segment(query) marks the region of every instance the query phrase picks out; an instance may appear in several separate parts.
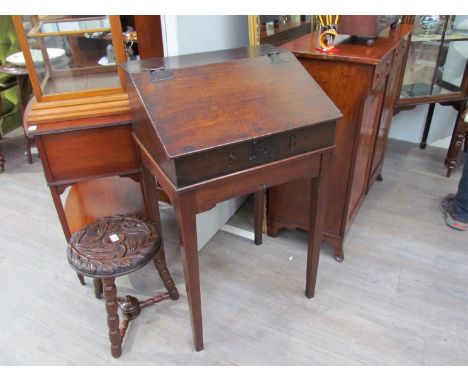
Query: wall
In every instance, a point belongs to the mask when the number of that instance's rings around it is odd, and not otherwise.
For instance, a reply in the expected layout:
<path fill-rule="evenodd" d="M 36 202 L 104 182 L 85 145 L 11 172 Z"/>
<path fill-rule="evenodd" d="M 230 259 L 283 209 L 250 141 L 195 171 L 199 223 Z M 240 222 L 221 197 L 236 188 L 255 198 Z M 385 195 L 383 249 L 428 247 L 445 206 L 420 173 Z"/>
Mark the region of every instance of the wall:
<path fill-rule="evenodd" d="M 247 16 L 229 16 L 225 15 L 215 16 L 166 16 L 161 16 L 164 50 L 166 56 L 178 55 L 226 49 L 249 46 L 248 25 Z M 197 215 L 196 219 L 197 225 L 197 232 L 198 248 L 201 249 L 229 219 L 247 198 L 243 197 L 226 201 L 219 204 L 211 210 Z"/>
<path fill-rule="evenodd" d="M 233 16 L 222 15 L 218 16 L 177 16 L 178 34 L 179 50 L 179 54 L 187 54 L 208 51 L 235 48 L 249 45 L 248 28 L 247 16 Z"/>

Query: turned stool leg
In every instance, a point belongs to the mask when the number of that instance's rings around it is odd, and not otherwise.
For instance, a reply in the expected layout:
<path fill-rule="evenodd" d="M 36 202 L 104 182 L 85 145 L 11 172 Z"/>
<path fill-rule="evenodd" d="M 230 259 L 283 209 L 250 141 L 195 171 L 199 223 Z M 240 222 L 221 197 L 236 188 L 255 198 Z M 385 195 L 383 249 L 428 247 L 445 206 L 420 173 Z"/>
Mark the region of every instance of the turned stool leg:
<path fill-rule="evenodd" d="M 78 273 L 77 272 L 77 276 L 81 284 L 82 285 L 84 286 L 85 285 L 85 281 L 84 276 Z"/>
<path fill-rule="evenodd" d="M 121 345 L 122 341 L 120 335 L 118 310 L 117 295 L 115 283 L 115 278 L 103 278 L 103 288 L 106 304 L 107 318 L 109 330 L 109 337 L 111 344 L 111 350 L 112 356 L 116 358 L 120 357 L 121 353 Z"/>
<path fill-rule="evenodd" d="M 174 282 L 168 270 L 165 259 L 164 249 L 162 247 L 156 256 L 153 261 L 155 266 L 158 271 L 160 277 L 172 300 L 176 300 L 179 298 L 179 294 Z"/>
<path fill-rule="evenodd" d="M 103 288 L 103 284 L 101 279 L 93 279 L 94 290 L 95 296 L 97 299 L 101 299 L 102 298 Z"/>

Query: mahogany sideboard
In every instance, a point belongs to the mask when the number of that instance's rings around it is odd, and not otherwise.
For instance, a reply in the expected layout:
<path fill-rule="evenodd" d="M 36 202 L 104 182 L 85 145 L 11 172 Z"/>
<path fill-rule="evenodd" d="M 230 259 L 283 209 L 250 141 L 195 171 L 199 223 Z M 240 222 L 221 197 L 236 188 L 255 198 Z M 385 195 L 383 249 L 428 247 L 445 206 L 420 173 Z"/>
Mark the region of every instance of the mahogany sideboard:
<path fill-rule="evenodd" d="M 331 178 L 323 239 L 331 244 L 335 250 L 335 258 L 339 261 L 343 261 L 343 242 L 352 221 L 359 209 L 368 191 L 376 179 L 381 180 L 381 173 L 394 102 L 398 98 L 404 59 L 407 54 L 408 41 L 413 26 L 399 25 L 393 30 L 388 28 L 381 32 L 371 47 L 367 46 L 364 41 L 346 36 L 338 36 L 335 42 L 336 50 L 326 53 L 319 52 L 318 32 L 314 32 L 289 42 L 281 47 L 294 53 L 304 67 L 333 101 L 343 114 L 343 118 L 337 122 L 335 140 L 336 148 L 334 152 L 331 168 Z M 267 234 L 275 237 L 280 229 L 307 229 L 308 223 L 307 218 L 309 185 L 303 179 L 296 182 L 271 188 L 269 192 L 267 211 Z"/>
<path fill-rule="evenodd" d="M 334 145 L 334 133 L 336 122 L 342 115 L 291 53 L 271 46 L 256 46 L 216 52 L 148 60 L 123 65 L 127 71 L 127 86 L 132 114 L 134 137 L 138 147 L 143 168 L 144 196 L 152 218 L 159 220 L 158 204 L 153 202 L 156 179 L 168 196 L 175 208 L 178 222 L 186 288 L 195 347 L 198 351 L 204 349 L 203 337 L 200 280 L 197 245 L 196 214 L 211 209 L 219 202 L 251 193 L 263 194 L 266 188 L 301 178 L 309 185 L 308 202 L 310 215 L 308 221 L 309 234 L 306 270 L 306 296 L 310 298 L 314 295 L 328 182 L 328 170 Z"/>

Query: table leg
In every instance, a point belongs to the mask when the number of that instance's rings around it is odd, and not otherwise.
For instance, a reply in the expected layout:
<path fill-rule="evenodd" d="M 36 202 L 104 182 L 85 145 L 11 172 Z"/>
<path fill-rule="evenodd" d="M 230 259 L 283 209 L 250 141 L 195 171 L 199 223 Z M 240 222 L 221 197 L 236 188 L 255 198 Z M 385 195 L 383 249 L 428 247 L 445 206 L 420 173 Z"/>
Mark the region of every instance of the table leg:
<path fill-rule="evenodd" d="M 420 145 L 420 148 L 423 149 L 425 148 L 427 144 L 427 140 L 432 120 L 435 107 L 435 103 L 430 103 L 429 106 L 428 112 L 425 123 L 423 134 Z"/>
<path fill-rule="evenodd" d="M 194 204 L 188 194 L 181 194 L 176 200 L 175 206 L 179 228 L 180 240 L 182 252 L 184 273 L 185 279 L 187 296 L 192 326 L 192 330 L 195 348 L 198 352 L 204 348 L 203 337 L 200 284 L 197 242 L 196 217 L 196 213 L 194 209 Z"/>
<path fill-rule="evenodd" d="M 255 237 L 254 235 L 256 245 L 262 245 L 262 237 L 264 217 L 265 205 L 265 189 L 261 189 L 261 190 L 254 193 L 254 225 Z"/>
<path fill-rule="evenodd" d="M 24 87 L 27 80 L 27 76 L 16 76 L 19 95 L 20 117 L 21 123 L 23 128 L 23 132 L 25 139 L 26 145 L 26 149 L 28 161 L 29 165 L 33 163 L 31 149 L 31 140 L 27 135 L 26 130 L 24 126 L 23 117 L 25 108 L 24 103 L 25 102 L 23 93 L 22 92 Z"/>
<path fill-rule="evenodd" d="M 320 252 L 320 247 L 326 208 L 329 171 L 332 153 L 328 152 L 323 154 L 321 163 L 320 176 L 312 179 L 311 180 L 310 211 L 309 225 L 308 246 L 306 281 L 306 286 L 305 293 L 308 298 L 312 298 L 314 295 Z"/>
<path fill-rule="evenodd" d="M 0 145 L 0 172 L 3 172 L 4 170 L 4 165 L 5 161 L 2 148 L 1 143 Z"/>

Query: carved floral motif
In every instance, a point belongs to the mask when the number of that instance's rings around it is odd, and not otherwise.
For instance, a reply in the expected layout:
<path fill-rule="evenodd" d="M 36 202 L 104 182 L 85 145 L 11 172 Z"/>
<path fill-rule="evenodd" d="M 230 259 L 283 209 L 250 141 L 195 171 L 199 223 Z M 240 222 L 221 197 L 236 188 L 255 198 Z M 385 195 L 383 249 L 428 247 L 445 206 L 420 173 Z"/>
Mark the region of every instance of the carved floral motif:
<path fill-rule="evenodd" d="M 68 260 L 71 266 L 79 273 L 93 277 L 117 276 L 128 273 L 142 267 L 155 256 L 161 245 L 161 239 L 156 224 L 150 221 L 144 221 L 134 216 L 122 215 L 114 215 L 109 217 L 101 218 L 78 231 L 71 237 L 68 246 Z"/>

